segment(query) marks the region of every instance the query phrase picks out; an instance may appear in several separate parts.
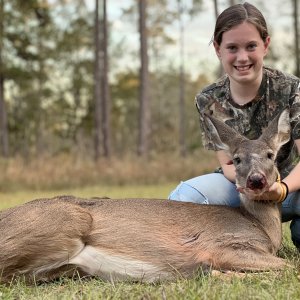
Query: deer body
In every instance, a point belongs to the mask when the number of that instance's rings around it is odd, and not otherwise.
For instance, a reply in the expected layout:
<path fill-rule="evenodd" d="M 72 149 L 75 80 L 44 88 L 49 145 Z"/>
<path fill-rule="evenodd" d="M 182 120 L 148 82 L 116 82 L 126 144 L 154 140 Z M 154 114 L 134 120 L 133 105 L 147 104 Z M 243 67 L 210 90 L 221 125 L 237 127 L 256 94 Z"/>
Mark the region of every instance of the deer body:
<path fill-rule="evenodd" d="M 24 205 L 6 211 L 6 217 L 1 215 L 0 256 L 0 265 L 3 269 L 2 278 L 7 277 L 5 270 L 17 270 L 21 274 L 34 274 L 37 279 L 47 280 L 47 274 L 65 265 L 78 266 L 84 273 L 99 276 L 104 279 L 128 279 L 152 281 L 174 278 L 178 274 L 185 276 L 191 275 L 200 268 L 215 268 L 223 270 L 258 270 L 283 267 L 284 261 L 274 256 L 279 246 L 281 238 L 281 223 L 279 213 L 275 230 L 277 229 L 276 239 L 272 241 L 268 235 L 251 215 L 239 208 L 199 205 L 191 203 L 180 203 L 163 200 L 135 199 L 121 199 L 117 200 L 103 199 L 84 200 L 73 197 L 59 197 L 53 199 L 30 202 Z M 20 218 L 25 221 L 18 230 L 8 221 Z M 257 202 L 259 209 L 263 210 L 265 205 Z"/>
<path fill-rule="evenodd" d="M 279 206 L 275 203 L 252 201 L 246 193 L 242 197 L 240 209 L 223 206 L 202 205 L 155 199 L 103 199 L 99 198 L 83 199 L 70 196 L 62 196 L 51 199 L 39 199 L 0 212 L 0 268 L 2 281 L 9 281 L 16 275 L 23 275 L 29 280 L 51 280 L 63 274 L 70 275 L 75 267 L 81 275 L 92 275 L 108 280 L 136 280 L 150 282 L 173 279 L 179 275 L 185 277 L 192 276 L 199 268 L 205 271 L 212 269 L 246 271 L 260 271 L 285 268 L 287 262 L 275 256 L 281 242 L 281 222 Z M 263 141 L 247 141 L 235 145 L 236 149 L 231 148 L 233 156 L 242 151 L 253 163 L 244 174 L 237 168 L 237 186 L 255 185 L 254 189 L 260 192 L 277 179 L 277 171 L 273 161 L 266 164 L 262 151 L 277 151 L 281 142 L 277 141 L 273 147 L 265 144 L 258 152 L 257 146 Z M 217 137 L 222 136 L 221 129 L 232 130 L 223 125 L 211 121 L 212 131 L 216 130 Z M 278 135 L 279 123 L 286 120 L 286 114 L 276 121 L 271 132 Z M 258 163 L 257 158 L 263 160 L 263 164 Z"/>

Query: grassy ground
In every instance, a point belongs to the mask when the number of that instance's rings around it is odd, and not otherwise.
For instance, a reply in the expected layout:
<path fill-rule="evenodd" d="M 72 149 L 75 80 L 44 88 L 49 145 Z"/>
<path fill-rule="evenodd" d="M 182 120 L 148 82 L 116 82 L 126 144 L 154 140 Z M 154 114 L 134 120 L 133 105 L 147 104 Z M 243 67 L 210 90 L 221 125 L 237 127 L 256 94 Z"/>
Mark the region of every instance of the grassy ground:
<path fill-rule="evenodd" d="M 175 188 L 177 183 L 167 183 L 159 186 L 154 184 L 150 185 L 126 185 L 122 186 L 118 185 L 108 185 L 88 186 L 83 187 L 79 188 L 72 188 L 56 190 L 51 189 L 49 190 L 19 190 L 12 192 L 0 192 L 0 208 L 3 209 L 35 199 L 39 198 L 52 197 L 58 195 L 72 195 L 80 197 L 100 197 L 104 196 L 112 198 L 159 198 L 165 199 L 173 188 Z"/>
<path fill-rule="evenodd" d="M 165 283 L 155 285 L 150 284 L 109 283 L 94 279 L 85 281 L 65 279 L 52 283 L 39 285 L 27 286 L 21 281 L 9 286 L 0 286 L 0 299 L 121 299 L 233 299 L 300 299 L 300 284 L 296 266 L 296 270 L 288 270 L 278 273 L 272 272 L 246 276 L 245 278 L 235 278 L 223 279 L 200 274 L 191 280 L 179 279 L 175 282 Z M 23 191 L 0 193 L 0 204 L 1 208 L 9 207 L 35 198 L 53 196 L 59 194 L 71 194 L 86 197 L 94 196 L 125 197 L 149 197 L 166 198 L 169 192 L 175 185 L 174 183 L 159 185 L 134 185 L 116 186 L 118 185 L 88 187 L 77 189 L 42 191 Z M 284 224 L 284 234 L 283 245 L 279 255 L 287 259 L 297 266 L 299 266 L 298 255 L 291 242 L 289 236 L 288 224 Z"/>

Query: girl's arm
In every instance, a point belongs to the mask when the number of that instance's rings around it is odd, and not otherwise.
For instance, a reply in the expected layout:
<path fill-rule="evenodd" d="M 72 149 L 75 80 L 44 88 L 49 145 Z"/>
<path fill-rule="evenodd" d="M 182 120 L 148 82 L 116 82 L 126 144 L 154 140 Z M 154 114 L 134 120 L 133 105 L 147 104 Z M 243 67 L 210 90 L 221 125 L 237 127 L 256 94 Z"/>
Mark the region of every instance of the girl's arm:
<path fill-rule="evenodd" d="M 232 163 L 230 156 L 223 150 L 219 150 L 221 151 L 217 151 L 217 157 L 221 166 L 225 177 L 230 181 L 234 183 L 235 183 L 236 178 L 235 167 Z"/>
<path fill-rule="evenodd" d="M 300 190 L 300 162 L 298 162 L 298 163 L 290 173 L 287 177 L 282 180 L 283 181 L 288 185 L 289 191 L 289 192 L 293 192 L 299 190 Z M 299 156 L 300 156 L 300 139 L 294 141 L 297 147 Z"/>

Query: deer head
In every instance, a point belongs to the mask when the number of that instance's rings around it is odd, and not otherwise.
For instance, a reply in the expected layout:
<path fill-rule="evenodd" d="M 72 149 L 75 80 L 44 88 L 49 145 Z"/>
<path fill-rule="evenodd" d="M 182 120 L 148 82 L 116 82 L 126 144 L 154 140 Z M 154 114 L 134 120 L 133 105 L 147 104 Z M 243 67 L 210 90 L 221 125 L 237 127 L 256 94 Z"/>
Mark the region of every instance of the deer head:
<path fill-rule="evenodd" d="M 221 121 L 212 116 L 206 115 L 206 123 L 214 141 L 220 149 L 225 150 L 231 157 L 236 170 L 236 184 L 238 188 L 242 189 L 246 192 L 250 190 L 256 194 L 261 194 L 267 190 L 274 182 L 277 178 L 279 173 L 276 167 L 276 157 L 280 147 L 289 141 L 290 135 L 289 110 L 285 109 L 269 123 L 268 127 L 263 132 L 261 136 L 256 140 L 251 141 L 238 133 L 233 129 Z"/>

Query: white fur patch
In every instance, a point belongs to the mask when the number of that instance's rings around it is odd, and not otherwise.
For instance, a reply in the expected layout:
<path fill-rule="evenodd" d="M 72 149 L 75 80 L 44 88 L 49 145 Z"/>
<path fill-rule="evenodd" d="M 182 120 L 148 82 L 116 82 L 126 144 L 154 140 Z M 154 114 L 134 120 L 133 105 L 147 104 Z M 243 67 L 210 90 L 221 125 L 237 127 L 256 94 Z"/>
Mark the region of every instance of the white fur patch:
<path fill-rule="evenodd" d="M 77 255 L 70 259 L 69 263 L 78 266 L 85 272 L 91 275 L 98 276 L 107 280 L 123 280 L 125 279 L 152 282 L 161 279 L 166 279 L 172 276 L 172 274 L 161 270 L 161 268 L 143 261 L 135 260 L 125 257 L 110 254 L 91 246 L 87 246 Z"/>

